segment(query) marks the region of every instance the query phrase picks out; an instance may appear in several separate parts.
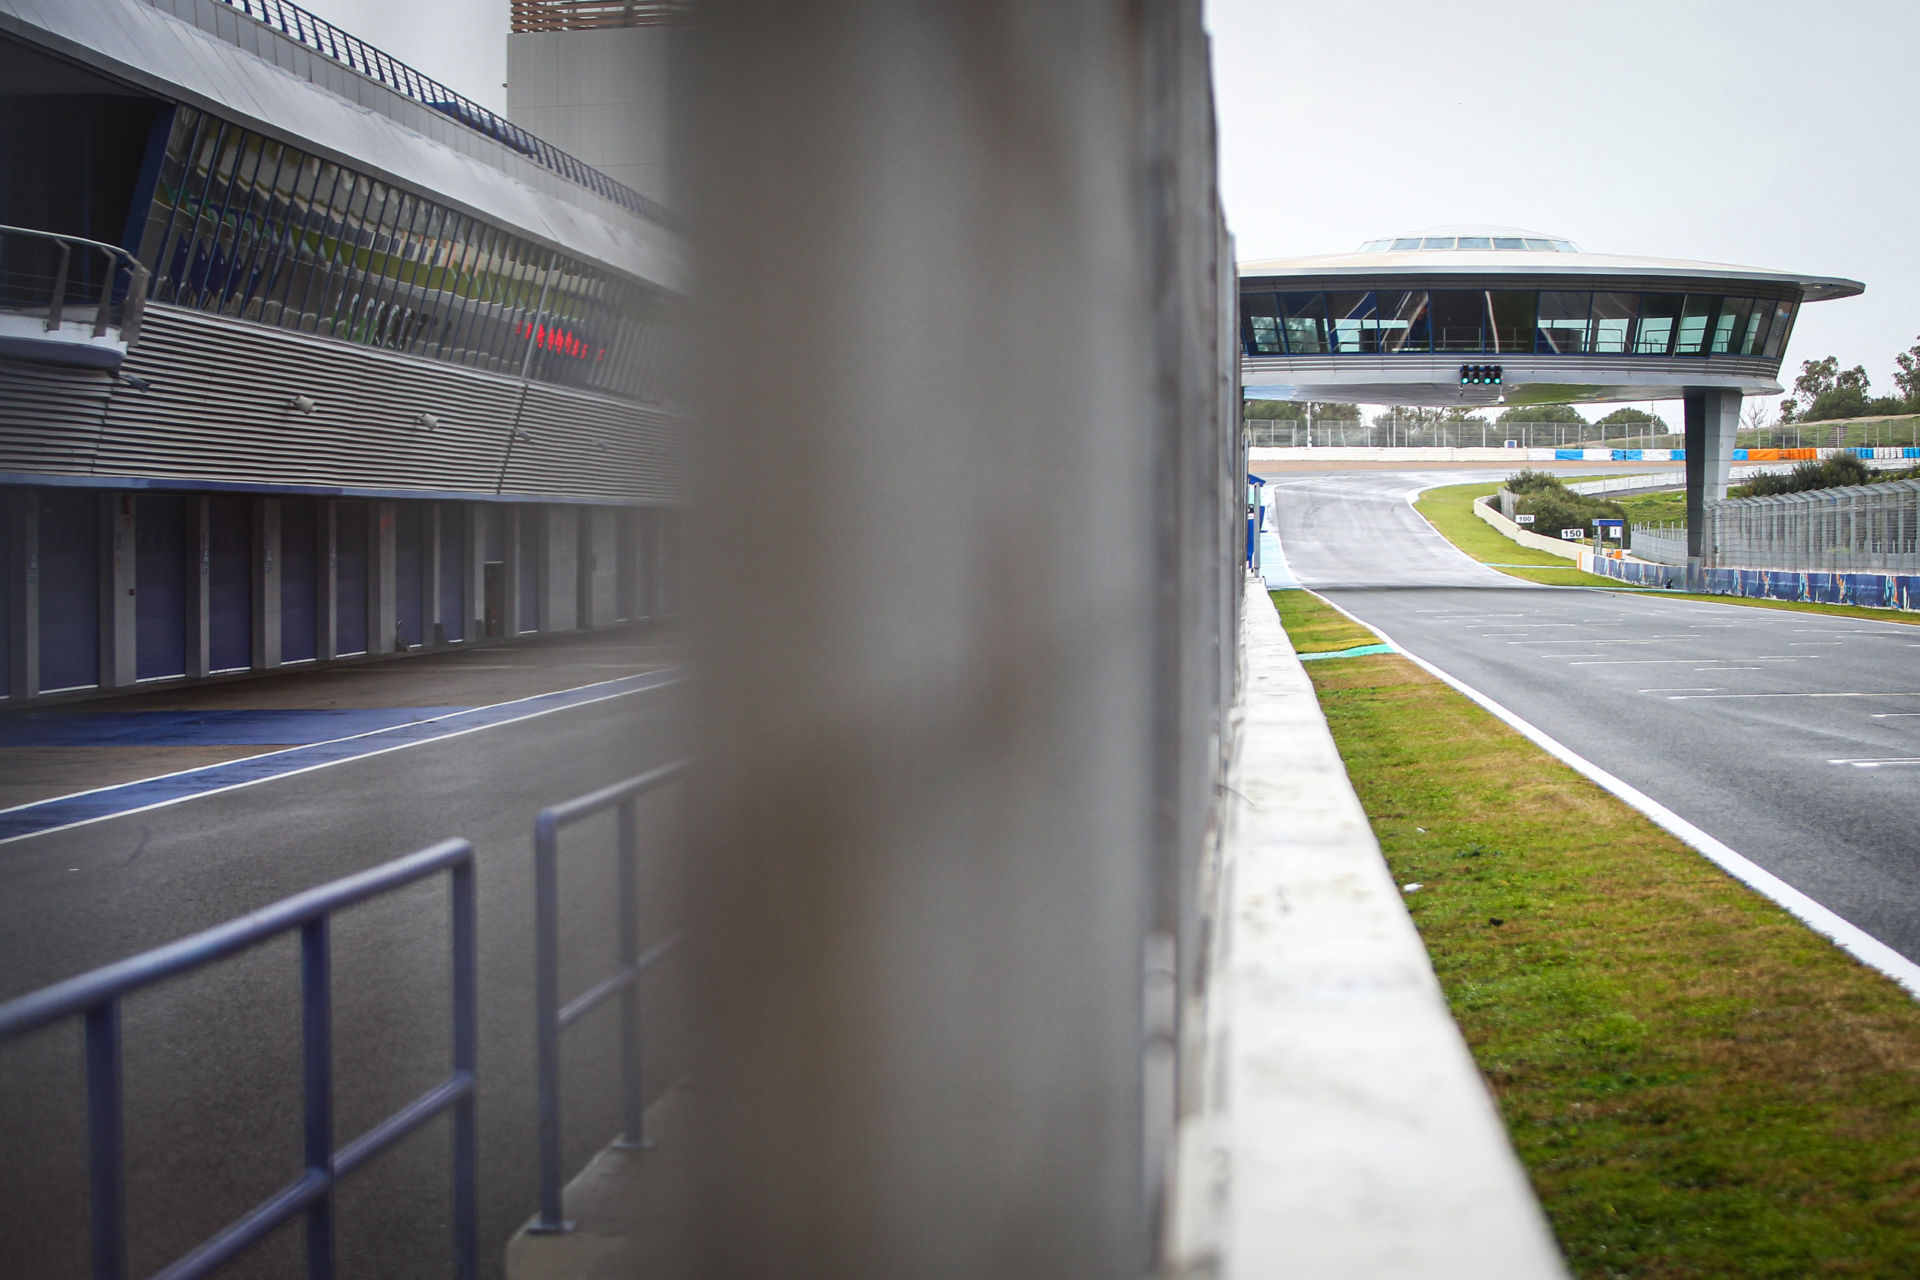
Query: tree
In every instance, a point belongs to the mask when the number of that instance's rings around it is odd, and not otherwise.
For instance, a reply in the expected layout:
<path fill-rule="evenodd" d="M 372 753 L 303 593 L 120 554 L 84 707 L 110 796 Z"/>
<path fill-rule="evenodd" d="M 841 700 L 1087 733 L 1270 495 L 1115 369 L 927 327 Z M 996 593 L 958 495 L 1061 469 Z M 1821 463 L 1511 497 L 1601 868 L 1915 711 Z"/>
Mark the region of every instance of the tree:
<path fill-rule="evenodd" d="M 1910 409 L 1920 411 L 1920 340 L 1906 352 L 1896 355 L 1895 362 L 1897 370 L 1894 376 L 1895 385 Z"/>
<path fill-rule="evenodd" d="M 1258 399 L 1248 399 L 1243 402 L 1243 419 L 1254 420 L 1305 421 L 1310 418 L 1315 422 L 1359 422 L 1361 414 L 1358 405 L 1330 402 L 1301 402 Z"/>
<path fill-rule="evenodd" d="M 1667 434 L 1672 430 L 1661 416 L 1631 407 L 1621 407 L 1596 420 L 1596 425 L 1603 428 L 1619 428 L 1618 434 Z M 1616 433 L 1603 431 L 1603 438 Z"/>
<path fill-rule="evenodd" d="M 1585 423 L 1586 419 L 1574 406 L 1566 404 L 1533 406 L 1515 406 L 1504 411 L 1495 420 L 1496 425 L 1505 425 L 1521 423 Z"/>
<path fill-rule="evenodd" d="M 1793 395 L 1781 403 L 1782 422 L 1812 421 L 1863 416 L 1869 408 L 1869 378 L 1863 366 L 1841 371 L 1836 357 L 1829 356 L 1819 361 L 1803 361 L 1801 372 L 1795 382 Z"/>

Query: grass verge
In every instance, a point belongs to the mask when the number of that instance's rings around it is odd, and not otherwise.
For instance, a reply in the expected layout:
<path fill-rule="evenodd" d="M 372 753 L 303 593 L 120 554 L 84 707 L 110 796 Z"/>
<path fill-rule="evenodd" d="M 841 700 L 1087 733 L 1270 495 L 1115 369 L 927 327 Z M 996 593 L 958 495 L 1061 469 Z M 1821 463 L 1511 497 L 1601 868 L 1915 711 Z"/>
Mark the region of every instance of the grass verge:
<path fill-rule="evenodd" d="M 1510 575 L 1546 585 L 1564 585 L 1622 587 L 1617 581 L 1580 571 L 1571 561 L 1536 548 L 1524 546 L 1504 536 L 1473 513 L 1472 500 L 1498 491 L 1502 482 L 1445 486 L 1425 491 L 1416 499 L 1415 508 L 1440 533 L 1471 558 Z"/>
<path fill-rule="evenodd" d="M 1656 593 L 1665 597 L 1920 625 L 1920 616 L 1896 610 L 1863 606 L 1772 600 L 1715 594 L 1672 592 L 1657 588 L 1642 588 L 1578 570 L 1572 563 L 1541 550 L 1516 544 L 1472 513 L 1472 499 L 1498 491 L 1500 482 L 1440 487 L 1423 492 L 1414 506 L 1438 532 L 1471 558 L 1511 575 L 1547 585 L 1594 586 L 1631 593 Z M 1625 507 L 1631 500 L 1619 499 Z"/>
<path fill-rule="evenodd" d="M 1406 898 L 1446 994 L 1573 1268 L 1582 1277 L 1920 1276 L 1920 1008 L 1890 980 L 1868 970 L 1403 657 L 1384 655 L 1312 663 L 1309 669 L 1338 746 L 1397 881 L 1424 886 Z M 1305 590 L 1273 593 L 1291 634 L 1347 620 Z"/>

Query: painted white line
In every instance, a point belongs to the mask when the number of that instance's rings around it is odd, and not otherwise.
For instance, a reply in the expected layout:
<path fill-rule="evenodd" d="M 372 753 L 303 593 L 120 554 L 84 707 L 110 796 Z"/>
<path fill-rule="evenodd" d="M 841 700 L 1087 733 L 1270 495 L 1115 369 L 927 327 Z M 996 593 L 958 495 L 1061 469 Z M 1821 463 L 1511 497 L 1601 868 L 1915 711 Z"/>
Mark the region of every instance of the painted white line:
<path fill-rule="evenodd" d="M 1758 667 L 1738 667 L 1716 666 L 1695 668 L 1695 672 L 1755 671 L 1763 670 Z"/>
<path fill-rule="evenodd" d="M 1407 658 L 1481 707 L 1590 780 L 1621 799 L 1733 877 L 1769 899 L 1864 964 L 1888 976 L 1916 997 L 1920 997 L 1920 966 L 1903 955 L 1622 780 L 1585 759 L 1495 701 L 1412 652 L 1377 627 L 1360 619 L 1335 602 L 1323 596 L 1319 597 L 1361 626 L 1367 627 Z M 1766 696 L 1762 695 L 1704 695 L 1709 696 Z"/>
<path fill-rule="evenodd" d="M 669 677 L 659 683 L 619 690 L 578 701 L 532 711 L 525 714 L 360 753 L 177 796 L 145 805 L 96 815 L 60 825 L 0 838 L 2 845 L 138 814 L 345 764 L 365 760 L 413 747 L 445 742 L 458 737 L 539 718 L 560 712 L 668 687 L 685 679 L 685 675 L 669 668 L 660 670 Z M 32 804 L 44 804 L 150 782 L 240 763 L 247 763 L 289 751 L 325 744 L 315 743 L 280 750 L 190 770 L 184 770 L 38 801 Z M 606 681 L 549 693 L 466 710 L 470 712 L 511 706 L 539 698 L 618 682 Z M 346 741 L 369 735 L 357 734 L 330 741 Z M 21 805 L 13 808 L 28 808 L 32 805 Z"/>
<path fill-rule="evenodd" d="M 1904 758 L 1831 759 L 1827 763 L 1835 765 L 1850 765 L 1857 768 L 1876 768 L 1884 766 L 1920 766 L 1920 758 Z"/>
<path fill-rule="evenodd" d="M 1901 718 L 1920 717 L 1920 712 L 1909 712 L 1905 713 L 1870 713 L 1870 718 Z"/>
<path fill-rule="evenodd" d="M 1920 697 L 1920 692 L 1895 692 L 1785 692 L 1729 693 L 1696 696 L 1720 698 L 1782 698 L 1793 697 L 1816 698 L 1861 698 L 1884 697 Z"/>
<path fill-rule="evenodd" d="M 1647 688 L 1636 690 L 1642 693 L 1700 692 L 1719 692 L 1721 687 L 1666 687 L 1664 688 Z"/>

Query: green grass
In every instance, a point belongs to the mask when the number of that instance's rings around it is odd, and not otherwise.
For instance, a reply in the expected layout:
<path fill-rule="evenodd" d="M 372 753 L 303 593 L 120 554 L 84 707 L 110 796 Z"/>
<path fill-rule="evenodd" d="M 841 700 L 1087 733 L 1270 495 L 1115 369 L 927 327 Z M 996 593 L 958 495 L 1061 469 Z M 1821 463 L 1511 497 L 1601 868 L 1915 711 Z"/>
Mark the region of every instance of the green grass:
<path fill-rule="evenodd" d="M 1637 524 L 1686 523 L 1686 498 L 1684 490 L 1679 491 L 1622 495 L 1610 494 L 1606 496 L 1620 505 L 1625 511 L 1630 522 Z"/>
<path fill-rule="evenodd" d="M 1447 539 L 1472 558 L 1511 575 L 1547 585 L 1595 586 L 1634 594 L 1657 593 L 1664 598 L 1688 599 L 1920 625 L 1920 616 L 1907 612 L 1875 607 L 1759 599 L 1726 595 L 1689 593 L 1633 586 L 1615 579 L 1581 572 L 1568 561 L 1512 541 L 1472 514 L 1472 499 L 1498 491 L 1500 482 L 1440 487 L 1423 492 L 1415 503 L 1416 509 Z M 1635 503 L 1650 499 L 1674 499 L 1680 512 L 1676 519 L 1684 523 L 1684 492 L 1617 499 L 1635 521 L 1659 518 L 1637 515 Z"/>
<path fill-rule="evenodd" d="M 1472 513 L 1472 499 L 1492 494 L 1502 486 L 1500 482 L 1444 486 L 1423 492 L 1415 502 L 1416 510 L 1446 538 L 1472 558 L 1510 575 L 1546 585 L 1602 586 L 1620 588 L 1618 581 L 1583 572 L 1570 560 L 1514 542 Z"/>
<path fill-rule="evenodd" d="M 1868 970 L 1404 658 L 1386 654 L 1309 665 L 1331 728 L 1397 882 L 1423 885 L 1406 899 L 1445 992 L 1573 1269 L 1582 1277 L 1920 1277 L 1920 1007 L 1888 979 Z M 1290 627 L 1331 629 L 1330 608 L 1303 590 L 1275 594 Z"/>

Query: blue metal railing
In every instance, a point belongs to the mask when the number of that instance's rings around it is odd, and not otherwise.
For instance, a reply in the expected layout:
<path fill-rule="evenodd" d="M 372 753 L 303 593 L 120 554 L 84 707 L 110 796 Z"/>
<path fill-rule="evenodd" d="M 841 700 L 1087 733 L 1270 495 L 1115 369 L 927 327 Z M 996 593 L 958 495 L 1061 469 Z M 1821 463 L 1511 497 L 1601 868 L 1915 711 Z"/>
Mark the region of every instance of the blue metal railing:
<path fill-rule="evenodd" d="M 474 1107 L 477 1031 L 475 875 L 472 848 L 465 840 L 450 840 L 350 877 L 316 888 L 221 925 L 0 1005 L 0 1042 L 75 1016 L 83 1018 L 87 1088 L 91 1276 L 96 1280 L 124 1280 L 127 1270 L 125 1170 L 119 1002 L 133 991 L 299 930 L 301 951 L 305 1171 L 302 1175 L 158 1273 L 155 1280 L 187 1280 L 212 1274 L 299 1213 L 305 1215 L 308 1280 L 330 1280 L 335 1273 L 333 1199 L 338 1182 L 442 1111 L 452 1110 L 453 1251 L 455 1276 L 469 1280 L 477 1274 L 477 1199 Z M 444 871 L 451 874 L 453 1070 L 443 1081 L 344 1146 L 334 1147 L 330 918 L 334 912 Z"/>
<path fill-rule="evenodd" d="M 646 219 L 671 228 L 678 226 L 671 213 L 664 207 L 452 89 L 296 5 L 280 0 L 219 0 L 308 48 L 339 62 L 414 101 L 428 107 L 524 155 L 544 167 Z"/>
<path fill-rule="evenodd" d="M 561 1233 L 571 1228 L 563 1216 L 559 1046 L 561 1032 L 615 993 L 621 995 L 622 1085 L 622 1132 L 616 1146 L 644 1149 L 644 1099 L 642 1095 L 640 977 L 674 950 L 680 940 L 675 936 L 642 951 L 638 941 L 638 799 L 680 776 L 689 765 L 682 760 L 541 811 L 535 822 L 537 1078 L 540 1212 L 529 1230 L 538 1233 Z M 611 808 L 618 808 L 619 912 L 619 966 L 613 975 L 593 985 L 562 1007 L 559 998 L 558 836 L 561 828 Z"/>

